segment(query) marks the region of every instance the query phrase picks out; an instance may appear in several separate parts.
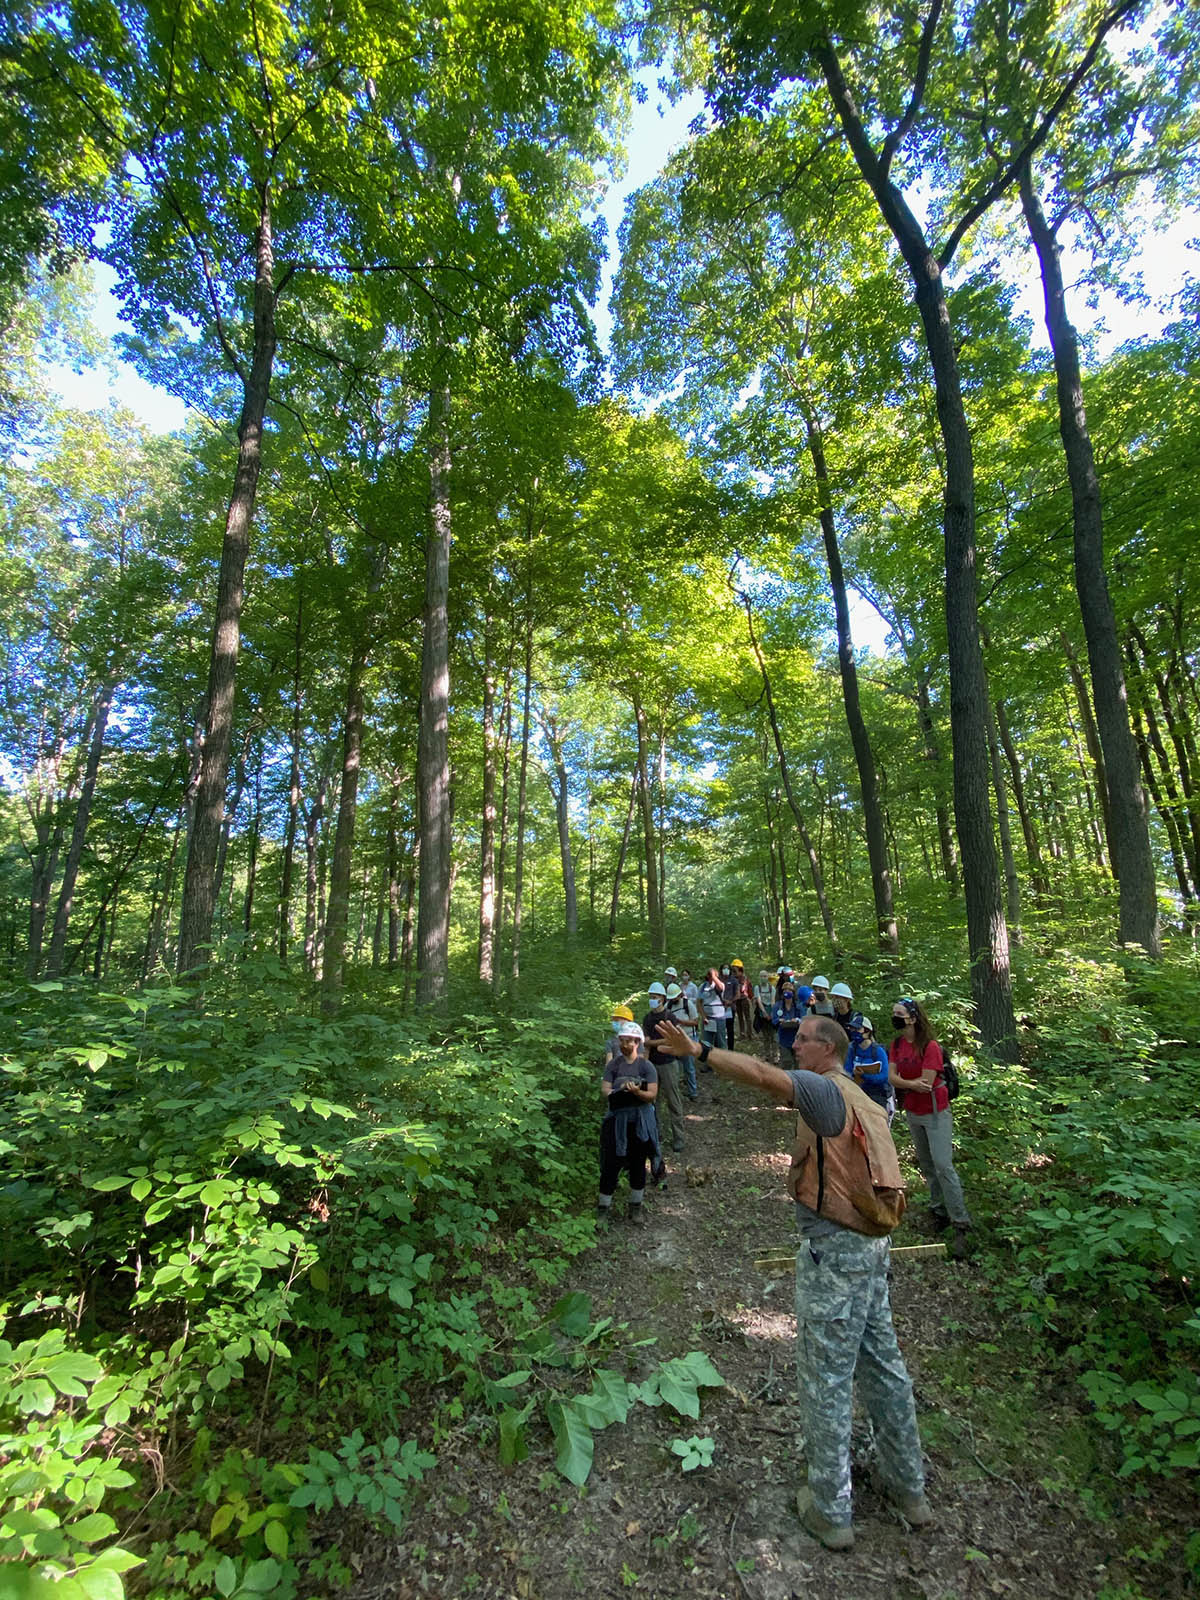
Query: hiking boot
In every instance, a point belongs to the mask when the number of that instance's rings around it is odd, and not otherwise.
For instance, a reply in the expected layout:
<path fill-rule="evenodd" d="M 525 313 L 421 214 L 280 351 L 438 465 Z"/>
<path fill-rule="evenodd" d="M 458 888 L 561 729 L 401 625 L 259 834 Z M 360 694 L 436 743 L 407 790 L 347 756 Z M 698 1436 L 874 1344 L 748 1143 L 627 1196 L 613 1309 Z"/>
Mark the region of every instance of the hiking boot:
<path fill-rule="evenodd" d="M 924 1493 L 913 1494 L 885 1483 L 881 1487 L 883 1496 L 888 1503 L 896 1509 L 911 1527 L 923 1527 L 933 1523 L 934 1515 Z"/>
<path fill-rule="evenodd" d="M 966 1241 L 969 1228 L 969 1224 L 955 1224 L 954 1231 L 954 1238 L 950 1249 L 950 1253 L 953 1259 L 961 1261 L 966 1259 L 968 1254 Z"/>
<path fill-rule="evenodd" d="M 600 1206 L 598 1205 L 596 1209 L 596 1219 L 597 1225 L 603 1228 L 607 1228 L 611 1226 L 613 1218 L 611 1206 Z"/>
<path fill-rule="evenodd" d="M 684 1142 L 681 1136 L 677 1136 L 673 1139 L 672 1148 L 674 1153 L 679 1153 L 684 1151 Z"/>
<path fill-rule="evenodd" d="M 941 1232 L 950 1226 L 950 1218 L 947 1212 L 939 1207 L 931 1207 L 928 1214 L 930 1222 L 934 1229 Z"/>
<path fill-rule="evenodd" d="M 645 1226 L 645 1218 L 644 1203 L 640 1203 L 635 1205 L 630 1205 L 628 1209 L 628 1219 L 631 1224 L 637 1227 Z"/>
<path fill-rule="evenodd" d="M 806 1486 L 797 1492 L 797 1512 L 804 1528 L 828 1550 L 840 1551 L 852 1549 L 855 1539 L 853 1527 L 834 1524 L 815 1507 L 811 1492 Z"/>

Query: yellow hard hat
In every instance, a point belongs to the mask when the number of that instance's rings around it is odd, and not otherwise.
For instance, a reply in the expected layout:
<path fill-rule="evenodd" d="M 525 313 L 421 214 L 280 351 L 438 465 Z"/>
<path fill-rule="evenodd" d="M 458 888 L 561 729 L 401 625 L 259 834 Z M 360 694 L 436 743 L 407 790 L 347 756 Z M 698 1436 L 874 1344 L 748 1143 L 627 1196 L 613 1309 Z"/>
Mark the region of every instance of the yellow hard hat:
<path fill-rule="evenodd" d="M 632 1011 L 628 1008 L 624 1006 L 618 1006 L 613 1008 L 611 1015 L 614 1020 L 618 1020 L 632 1022 L 634 1019 Z"/>

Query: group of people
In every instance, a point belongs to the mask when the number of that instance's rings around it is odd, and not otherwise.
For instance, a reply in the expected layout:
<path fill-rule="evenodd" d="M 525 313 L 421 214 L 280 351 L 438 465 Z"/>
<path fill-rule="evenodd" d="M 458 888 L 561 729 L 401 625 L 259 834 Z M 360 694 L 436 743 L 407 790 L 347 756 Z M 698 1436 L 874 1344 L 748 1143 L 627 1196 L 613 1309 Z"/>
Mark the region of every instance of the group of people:
<path fill-rule="evenodd" d="M 931 1522 L 910 1382 L 896 1339 L 888 1295 L 889 1233 L 904 1208 L 903 1184 L 891 1131 L 897 1096 L 912 1137 L 915 1159 L 929 1189 L 930 1215 L 937 1228 L 954 1227 L 952 1255 L 962 1258 L 970 1220 L 952 1157 L 952 1119 L 943 1052 L 921 1003 L 904 995 L 891 1005 L 892 1040 L 887 1049 L 876 1042 L 872 1020 L 856 1010 L 850 985 L 815 975 L 806 983 L 786 964 L 748 985 L 742 961 L 729 961 L 693 985 L 689 972 L 671 967 L 649 987 L 649 1008 L 639 1024 L 628 1007 L 616 1007 L 601 1083 L 607 1103 L 602 1129 L 598 1217 L 609 1221 L 620 1171 L 628 1176 L 630 1221 L 642 1223 L 647 1171 L 663 1172 L 664 1132 L 676 1152 L 684 1147 L 683 1094 L 698 1097 L 697 1068 L 746 1084 L 797 1110 L 798 1132 L 788 1181 L 802 1243 L 796 1259 L 797 1356 L 808 1481 L 797 1502 L 803 1526 L 830 1550 L 851 1548 L 850 1428 L 853 1385 L 857 1375 L 873 1425 L 884 1493 L 913 1527 Z M 763 1042 L 763 1056 L 734 1050 L 757 1034 Z"/>

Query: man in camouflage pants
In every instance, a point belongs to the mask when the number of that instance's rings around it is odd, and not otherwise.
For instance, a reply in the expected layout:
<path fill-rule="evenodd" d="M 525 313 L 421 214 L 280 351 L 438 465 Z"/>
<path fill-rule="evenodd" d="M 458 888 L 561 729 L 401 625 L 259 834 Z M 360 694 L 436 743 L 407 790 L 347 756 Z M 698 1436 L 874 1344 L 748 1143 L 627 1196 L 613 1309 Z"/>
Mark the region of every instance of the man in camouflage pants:
<path fill-rule="evenodd" d="M 804 1527 L 829 1550 L 852 1548 L 850 1436 L 855 1375 L 874 1426 L 882 1491 L 913 1527 L 931 1522 L 911 1386 L 892 1323 L 887 1283 L 889 1240 L 871 1236 L 845 1224 L 855 1216 L 840 1188 L 855 1145 L 846 1102 L 862 1092 L 840 1087 L 846 1036 L 829 1018 L 811 1016 L 802 1021 L 793 1046 L 797 1069 L 776 1068 L 756 1058 L 698 1044 L 668 1022 L 657 1040 L 660 1051 L 704 1058 L 719 1075 L 743 1082 L 796 1109 L 807 1128 L 825 1143 L 820 1194 L 802 1191 L 816 1205 L 806 1205 L 796 1189 L 800 1242 L 796 1265 L 797 1362 L 808 1481 L 797 1497 Z"/>

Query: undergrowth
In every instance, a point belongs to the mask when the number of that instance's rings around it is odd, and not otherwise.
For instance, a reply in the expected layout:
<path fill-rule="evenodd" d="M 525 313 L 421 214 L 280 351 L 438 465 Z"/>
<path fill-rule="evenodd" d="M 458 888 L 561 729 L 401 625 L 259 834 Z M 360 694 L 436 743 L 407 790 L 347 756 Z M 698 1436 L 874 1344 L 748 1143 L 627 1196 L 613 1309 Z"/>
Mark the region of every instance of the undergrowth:
<path fill-rule="evenodd" d="M 591 1243 L 596 1121 L 595 1064 L 609 1002 L 637 985 L 613 954 L 528 990 L 539 997 L 510 1014 L 469 998 L 445 1020 L 403 1018 L 367 983 L 336 1023 L 317 1020 L 308 994 L 274 963 L 249 960 L 215 979 L 203 1006 L 179 988 L 105 993 L 85 984 L 24 986 L 0 998 L 8 1046 L 0 1082 L 0 1272 L 0 1556 L 8 1593 L 102 1600 L 328 1594 L 348 1575 L 322 1517 L 401 1525 L 446 1429 L 484 1415 L 501 1460 L 522 1460 L 535 1413 L 554 1437 L 560 1471 L 579 1483 L 590 1464 L 590 1435 L 636 1404 L 667 1404 L 695 1419 L 698 1387 L 721 1380 L 695 1351 L 635 1383 L 603 1363 L 614 1336 L 569 1296 L 545 1311 L 572 1258 Z M 1200 1463 L 1200 1328 L 1194 1288 L 1200 1267 L 1199 974 L 1190 952 L 1151 964 L 1058 952 L 1022 957 L 1023 1064 L 996 1068 L 976 1055 L 965 994 L 937 984 L 917 952 L 906 980 L 927 1000 L 965 1078 L 956 1113 L 963 1172 L 990 1245 L 995 1297 L 1045 1365 L 1078 1386 L 1134 1494 Z M 854 988 L 885 993 L 897 979 L 865 967 Z"/>

